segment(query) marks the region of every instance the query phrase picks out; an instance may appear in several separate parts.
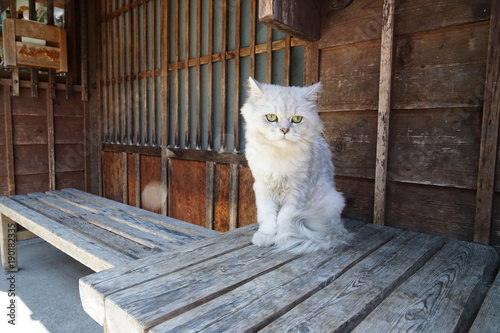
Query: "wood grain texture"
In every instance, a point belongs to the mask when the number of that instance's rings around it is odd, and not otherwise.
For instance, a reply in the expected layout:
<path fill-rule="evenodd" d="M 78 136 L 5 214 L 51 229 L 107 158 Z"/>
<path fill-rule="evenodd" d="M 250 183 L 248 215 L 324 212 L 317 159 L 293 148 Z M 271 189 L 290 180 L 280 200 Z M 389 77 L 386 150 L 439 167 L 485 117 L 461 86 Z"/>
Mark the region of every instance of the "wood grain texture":
<path fill-rule="evenodd" d="M 473 314 L 477 312 L 485 293 L 484 284 L 492 283 L 493 277 L 492 267 L 498 264 L 498 258 L 491 248 L 480 247 L 470 243 L 451 242 L 445 245 L 442 250 L 427 263 L 423 268 L 402 284 L 357 326 L 354 332 L 365 332 L 369 330 L 384 332 L 396 332 L 410 329 L 433 332 L 449 332 L 466 330 Z"/>
<path fill-rule="evenodd" d="M 230 212 L 229 195 L 230 190 L 229 186 L 230 180 L 230 165 L 226 164 L 215 164 L 214 191 L 214 230 L 220 231 L 224 232 L 229 230 L 229 218 Z"/>
<path fill-rule="evenodd" d="M 118 201 L 122 201 L 123 197 L 123 186 L 122 182 L 123 178 L 123 163 L 122 159 L 123 155 L 120 153 L 102 152 L 102 166 L 103 192 L 103 196 L 110 199 Z"/>
<path fill-rule="evenodd" d="M 170 183 L 169 202 L 170 216 L 174 218 L 201 226 L 205 226 L 206 210 L 205 212 L 206 202 L 206 188 L 205 184 L 206 178 L 206 164 L 202 162 L 176 160 L 172 159 L 170 162 L 170 171 L 169 175 Z"/>
<path fill-rule="evenodd" d="M 392 101 L 392 83 L 394 43 L 394 22 L 395 0 L 384 0 L 382 19 L 381 52 L 379 88 L 378 118 L 377 139 L 377 148 L 375 170 L 374 216 L 373 221 L 375 224 L 384 225 L 385 221 L 387 174 L 387 168 L 389 152 L 389 135 Z"/>
<path fill-rule="evenodd" d="M 493 194 L 495 181 L 495 171 L 496 155 L 498 147 L 498 135 L 500 115 L 500 88 L 498 83 L 500 80 L 500 5 L 498 1 L 494 1 L 491 9 L 490 30 L 489 35 L 484 100 L 480 152 L 479 159 L 475 222 L 474 235 L 474 241 L 489 245 L 490 238 Z"/>
<path fill-rule="evenodd" d="M 362 321 L 365 315 L 369 313 L 403 281 L 420 269 L 445 243 L 441 238 L 405 232 L 384 245 L 350 270 L 349 274 L 342 276 L 320 291 L 300 304 L 265 328 L 262 332 L 288 332 L 299 331 L 303 326 L 314 332 L 339 331 L 349 332 Z"/>
<path fill-rule="evenodd" d="M 497 312 L 498 308 L 500 308 L 500 274 L 498 274 L 490 289 L 488 293 L 470 330 L 471 333 L 496 333 L 500 332 L 500 319 Z"/>
<path fill-rule="evenodd" d="M 239 176 L 238 205 L 238 227 L 241 227 L 255 223 L 256 223 L 257 219 L 257 214 L 255 200 L 255 195 L 253 190 L 253 186 L 254 180 L 249 167 L 240 167 Z"/>

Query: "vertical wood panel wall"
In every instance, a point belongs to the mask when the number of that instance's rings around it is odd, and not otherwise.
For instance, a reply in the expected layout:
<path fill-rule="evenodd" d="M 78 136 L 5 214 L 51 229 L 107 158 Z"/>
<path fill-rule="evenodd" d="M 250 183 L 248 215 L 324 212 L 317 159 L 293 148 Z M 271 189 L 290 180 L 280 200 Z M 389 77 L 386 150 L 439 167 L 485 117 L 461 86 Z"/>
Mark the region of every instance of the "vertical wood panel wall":
<path fill-rule="evenodd" d="M 309 53 L 308 43 L 267 27 L 257 21 L 257 0 L 179 0 L 161 1 L 101 0 L 97 15 L 100 19 L 100 52 L 98 64 L 101 75 L 100 83 L 101 135 L 102 148 L 100 176 L 103 196 L 166 214 L 193 223 L 223 231 L 256 222 L 251 176 L 242 153 L 244 149 L 243 122 L 239 114 L 240 108 L 245 99 L 245 89 L 248 76 L 253 76 L 263 82 L 290 85 L 302 85 L 309 77 L 302 63 Z M 160 206 L 150 204 L 142 195 L 145 188 L 151 184 L 158 187 L 157 196 L 162 196 L 162 191 L 166 189 L 167 194 Z"/>
<path fill-rule="evenodd" d="M 75 12 L 81 8 L 82 2 L 74 0 L 56 3 L 60 7 L 65 7 L 68 44 L 68 58 L 73 59 L 69 64 L 69 72 L 56 77 L 55 71 L 36 68 L 14 68 L 0 67 L 0 196 L 7 196 L 72 187 L 85 190 L 90 187 L 89 154 L 89 147 L 92 143 L 88 134 L 89 129 L 87 97 L 88 93 L 86 83 L 87 67 L 86 63 L 77 63 L 77 59 L 82 59 L 80 52 L 87 53 L 87 40 L 80 38 L 85 22 L 76 18 Z M 53 24 L 53 1 L 49 1 L 48 16 L 48 24 Z M 15 7 L 15 1 L 9 1 L 10 6 Z"/>
<path fill-rule="evenodd" d="M 487 63 L 492 61 L 488 53 L 498 55 L 498 32 L 493 18 L 499 10 L 491 8 L 495 1 L 396 1 L 394 24 L 394 55 L 392 67 L 389 133 L 387 151 L 388 160 L 385 195 L 381 202 L 385 211 L 383 218 L 387 225 L 471 241 L 480 230 L 475 227 L 478 207 L 494 212 L 490 230 L 490 220 L 480 222 L 493 245 L 500 246 L 498 196 L 495 191 L 493 207 L 484 205 L 481 197 L 477 197 L 479 154 L 483 149 L 481 134 L 484 129 L 483 109 L 490 107 L 498 112 L 498 101 L 486 105 L 484 100 L 489 88 L 486 78 L 499 70 Z M 380 96 L 379 85 L 381 56 L 381 37 L 384 26 L 383 7 L 389 0 L 366 1 L 358 0 L 345 10 L 333 11 L 326 7 L 319 49 L 320 57 L 320 79 L 328 92 L 321 99 L 321 114 L 326 123 L 327 137 L 332 147 L 338 179 L 337 183 L 347 198 L 346 216 L 372 222 L 374 214 L 376 176 L 378 109 Z M 493 183 L 493 176 L 485 180 Z"/>

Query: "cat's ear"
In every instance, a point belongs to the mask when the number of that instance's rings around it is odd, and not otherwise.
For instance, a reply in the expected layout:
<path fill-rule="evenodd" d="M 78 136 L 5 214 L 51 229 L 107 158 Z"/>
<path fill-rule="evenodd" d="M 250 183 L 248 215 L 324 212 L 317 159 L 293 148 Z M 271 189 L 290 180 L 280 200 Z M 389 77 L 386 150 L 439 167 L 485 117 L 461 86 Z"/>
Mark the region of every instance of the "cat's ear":
<path fill-rule="evenodd" d="M 320 93 L 322 89 L 322 85 L 321 82 L 317 82 L 319 83 L 314 84 L 305 88 L 308 89 L 308 90 L 306 94 L 306 98 L 311 101 L 316 102 L 317 102 Z"/>
<path fill-rule="evenodd" d="M 251 77 L 249 77 L 249 83 L 248 85 L 249 89 L 249 94 L 255 97 L 263 95 L 262 86 L 261 88 L 261 83 L 260 83 Z"/>

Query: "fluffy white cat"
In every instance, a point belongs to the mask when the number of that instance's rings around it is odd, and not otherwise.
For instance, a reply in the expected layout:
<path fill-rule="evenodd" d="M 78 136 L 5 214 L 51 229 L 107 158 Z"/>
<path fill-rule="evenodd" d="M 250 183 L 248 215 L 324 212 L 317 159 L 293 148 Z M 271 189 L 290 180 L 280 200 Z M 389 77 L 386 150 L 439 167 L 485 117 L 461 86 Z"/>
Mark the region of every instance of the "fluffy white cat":
<path fill-rule="evenodd" d="M 275 245 L 301 254 L 331 247 L 335 236 L 345 231 L 341 219 L 341 213 L 345 205 L 344 197 L 335 189 L 332 156 L 328 145 L 322 136 L 323 126 L 318 113 L 316 104 L 321 86 L 321 82 L 308 87 L 285 87 L 260 83 L 251 78 L 249 80 L 248 98 L 241 111 L 246 123 L 246 157 L 255 181 L 254 186 L 259 227 L 252 240 L 253 244 L 260 246 L 270 246 Z"/>

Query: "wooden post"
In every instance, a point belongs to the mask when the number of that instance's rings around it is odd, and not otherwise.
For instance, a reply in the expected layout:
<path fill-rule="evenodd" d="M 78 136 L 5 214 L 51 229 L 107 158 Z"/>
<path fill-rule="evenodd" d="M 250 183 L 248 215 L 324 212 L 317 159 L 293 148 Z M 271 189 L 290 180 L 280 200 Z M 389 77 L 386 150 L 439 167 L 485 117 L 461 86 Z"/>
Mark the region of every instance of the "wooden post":
<path fill-rule="evenodd" d="M 394 43 L 394 18 L 395 0 L 385 0 L 383 7 L 383 17 L 381 43 L 381 55 L 380 70 L 379 93 L 378 124 L 377 137 L 377 150 L 375 182 L 374 205 L 374 223 L 380 225 L 385 225 L 386 188 L 387 184 L 387 170 L 389 127 L 389 123 L 391 107 L 392 62 Z"/>
<path fill-rule="evenodd" d="M 6 157 L 7 175 L 8 197 L 16 194 L 15 180 L 14 157 L 13 129 L 12 120 L 12 111 L 11 98 L 9 88 L 9 86 L 3 86 L 3 98 L 5 114 L 4 120 L 5 130 L 5 137 Z"/>
<path fill-rule="evenodd" d="M 500 77 L 500 5 L 498 1 L 492 1 L 486 73 L 481 137 L 476 200 L 476 210 L 474 232 L 474 241 L 483 244 L 489 244 L 491 224 L 493 193 L 494 191 L 496 160 L 498 137 L 500 106 L 500 89 L 499 85 Z"/>

